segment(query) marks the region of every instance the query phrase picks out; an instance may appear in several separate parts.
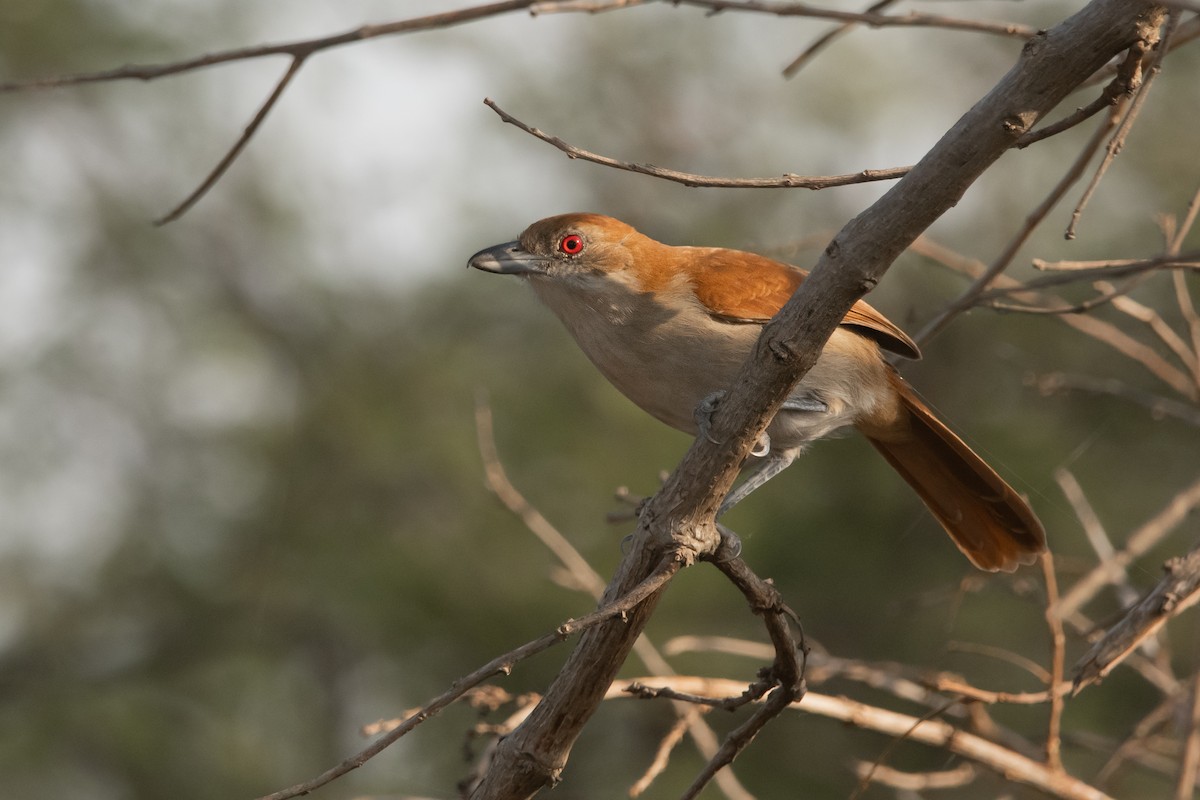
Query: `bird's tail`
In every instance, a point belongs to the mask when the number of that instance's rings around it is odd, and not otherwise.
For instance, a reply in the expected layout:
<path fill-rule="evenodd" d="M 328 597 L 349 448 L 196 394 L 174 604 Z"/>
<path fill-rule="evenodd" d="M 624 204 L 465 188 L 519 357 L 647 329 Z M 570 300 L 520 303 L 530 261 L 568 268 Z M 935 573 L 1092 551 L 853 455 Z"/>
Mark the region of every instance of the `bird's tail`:
<path fill-rule="evenodd" d="M 899 421 L 886 432 L 867 432 L 868 439 L 915 490 L 961 551 L 979 568 L 990 571 L 1014 571 L 1020 564 L 1032 564 L 1046 548 L 1045 532 L 1042 525 L 1024 499 L 943 423 L 937 418 L 900 376 L 892 375 L 902 408 Z"/>

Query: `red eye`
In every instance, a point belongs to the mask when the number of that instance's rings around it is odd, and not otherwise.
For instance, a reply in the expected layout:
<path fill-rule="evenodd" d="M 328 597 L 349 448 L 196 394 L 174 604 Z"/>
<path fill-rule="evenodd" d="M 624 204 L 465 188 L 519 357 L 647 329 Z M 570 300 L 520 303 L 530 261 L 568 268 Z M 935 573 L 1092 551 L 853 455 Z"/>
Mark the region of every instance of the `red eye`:
<path fill-rule="evenodd" d="M 559 243 L 559 250 L 566 255 L 577 255 L 584 249 L 584 243 L 582 237 L 576 234 L 570 234 L 562 238 Z"/>

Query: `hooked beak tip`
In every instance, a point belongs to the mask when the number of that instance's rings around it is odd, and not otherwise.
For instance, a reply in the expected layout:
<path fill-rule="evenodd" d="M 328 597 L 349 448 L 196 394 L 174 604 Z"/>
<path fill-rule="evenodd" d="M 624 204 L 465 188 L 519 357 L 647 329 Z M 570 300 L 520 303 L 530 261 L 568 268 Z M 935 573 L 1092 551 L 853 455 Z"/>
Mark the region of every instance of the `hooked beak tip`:
<path fill-rule="evenodd" d="M 467 267 L 498 274 L 526 274 L 540 272 L 537 257 L 520 248 L 519 242 L 513 241 L 491 247 L 480 251 L 471 257 L 467 263 Z"/>

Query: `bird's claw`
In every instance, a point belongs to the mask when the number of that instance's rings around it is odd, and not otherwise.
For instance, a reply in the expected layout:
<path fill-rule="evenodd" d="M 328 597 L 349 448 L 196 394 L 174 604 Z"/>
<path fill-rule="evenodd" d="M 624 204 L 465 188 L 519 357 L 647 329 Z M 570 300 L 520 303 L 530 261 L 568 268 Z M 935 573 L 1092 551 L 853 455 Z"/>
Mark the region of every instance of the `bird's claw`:
<path fill-rule="evenodd" d="M 741 556 L 743 546 L 740 538 L 734 531 L 723 525 L 717 523 L 717 529 L 720 536 L 720 542 L 718 549 L 714 555 L 714 559 L 719 562 L 725 562 L 735 560 Z"/>
<path fill-rule="evenodd" d="M 764 457 L 771 451 L 771 441 L 769 435 L 765 431 L 759 436 L 749 455 L 756 457 Z"/>
<path fill-rule="evenodd" d="M 722 443 L 711 435 L 712 416 L 726 394 L 726 390 L 717 390 L 704 397 L 697 405 L 693 412 L 693 418 L 701 435 L 714 444 Z"/>

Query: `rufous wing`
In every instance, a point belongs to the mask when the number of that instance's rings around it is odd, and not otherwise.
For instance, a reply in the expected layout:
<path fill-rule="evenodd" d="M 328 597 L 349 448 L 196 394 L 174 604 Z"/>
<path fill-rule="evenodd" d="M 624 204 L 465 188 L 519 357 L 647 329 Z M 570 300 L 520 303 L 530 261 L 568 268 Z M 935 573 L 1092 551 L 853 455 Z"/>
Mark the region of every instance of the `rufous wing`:
<path fill-rule="evenodd" d="M 805 279 L 807 273 L 800 268 L 747 252 L 713 248 L 687 248 L 696 296 L 714 318 L 731 323 L 765 323 L 779 311 Z M 842 324 L 875 341 L 881 348 L 911 359 L 920 358 L 920 350 L 907 334 L 867 303 L 859 300 L 845 316 Z"/>

